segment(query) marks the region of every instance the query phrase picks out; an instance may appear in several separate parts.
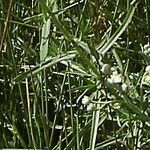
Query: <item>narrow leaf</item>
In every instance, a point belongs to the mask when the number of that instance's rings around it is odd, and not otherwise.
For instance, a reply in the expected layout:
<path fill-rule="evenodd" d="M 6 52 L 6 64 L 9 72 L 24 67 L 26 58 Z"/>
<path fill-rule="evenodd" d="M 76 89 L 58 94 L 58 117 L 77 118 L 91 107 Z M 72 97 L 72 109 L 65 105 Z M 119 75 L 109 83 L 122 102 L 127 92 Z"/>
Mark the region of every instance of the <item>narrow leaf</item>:
<path fill-rule="evenodd" d="M 51 58 L 44 62 L 36 66 L 30 70 L 27 71 L 15 77 L 14 80 L 15 82 L 19 82 L 25 79 L 25 78 L 38 73 L 44 69 L 56 64 L 62 61 L 71 59 L 75 57 L 77 55 L 75 54 L 67 54 L 69 55 L 64 55 L 60 57 L 57 57 Z"/>
<path fill-rule="evenodd" d="M 116 41 L 125 30 L 131 21 L 134 14 L 134 12 L 136 8 L 137 5 L 135 4 L 133 5 L 131 5 L 127 14 L 122 24 L 112 36 L 106 43 L 101 49 L 100 47 L 99 53 L 104 55 L 111 47 Z"/>

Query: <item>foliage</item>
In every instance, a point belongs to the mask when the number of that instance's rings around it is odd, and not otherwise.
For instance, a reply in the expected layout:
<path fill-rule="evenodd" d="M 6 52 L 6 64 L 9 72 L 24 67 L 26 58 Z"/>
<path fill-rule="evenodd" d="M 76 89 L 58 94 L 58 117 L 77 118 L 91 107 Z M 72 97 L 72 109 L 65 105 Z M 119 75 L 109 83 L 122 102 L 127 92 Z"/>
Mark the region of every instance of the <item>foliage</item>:
<path fill-rule="evenodd" d="M 56 0 L 8 0 L 0 0 L 0 7 L 0 81 L 0 148 L 28 148 L 41 149 L 88 150 L 94 150 L 105 149 L 112 150 L 129 149 L 133 150 L 141 149 L 148 150 L 150 146 L 149 138 L 150 130 L 149 86 L 150 82 L 150 58 L 149 54 L 150 46 L 150 2 L 147 0 L 128 0 L 124 1 L 118 0 Z"/>

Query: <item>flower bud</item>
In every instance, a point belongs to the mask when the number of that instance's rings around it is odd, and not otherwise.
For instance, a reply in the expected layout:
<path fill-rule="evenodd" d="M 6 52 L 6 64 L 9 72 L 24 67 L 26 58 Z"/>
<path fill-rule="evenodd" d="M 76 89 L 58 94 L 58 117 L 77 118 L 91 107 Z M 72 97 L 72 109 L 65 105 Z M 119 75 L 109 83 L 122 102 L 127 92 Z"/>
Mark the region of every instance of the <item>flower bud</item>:
<path fill-rule="evenodd" d="M 90 103 L 90 98 L 88 96 L 84 96 L 82 100 L 82 104 L 87 105 Z"/>
<path fill-rule="evenodd" d="M 126 92 L 128 88 L 128 85 L 125 83 L 124 83 L 120 86 L 122 87 L 122 91 Z"/>
<path fill-rule="evenodd" d="M 150 76 L 148 75 L 147 75 L 144 77 L 143 84 L 149 85 L 150 83 Z"/>
<path fill-rule="evenodd" d="M 145 69 L 146 72 L 149 73 L 150 73 L 150 66 L 147 66 Z"/>
<path fill-rule="evenodd" d="M 121 74 L 118 74 L 114 73 L 115 74 L 111 75 L 110 79 L 109 77 L 107 81 L 109 82 L 107 83 L 114 84 L 118 84 L 122 82 Z"/>
<path fill-rule="evenodd" d="M 149 44 L 145 44 L 144 46 L 144 50 L 146 50 L 150 49 L 150 45 Z"/>
<path fill-rule="evenodd" d="M 91 111 L 95 109 L 95 105 L 93 103 L 89 103 L 91 104 L 87 105 L 87 111 Z"/>
<path fill-rule="evenodd" d="M 145 44 L 147 45 L 144 45 L 144 52 L 143 50 L 144 54 L 149 55 L 150 53 L 150 45 L 149 44 Z"/>
<path fill-rule="evenodd" d="M 104 64 L 101 69 L 102 73 L 106 75 L 110 74 L 111 72 L 111 68 L 109 64 Z"/>

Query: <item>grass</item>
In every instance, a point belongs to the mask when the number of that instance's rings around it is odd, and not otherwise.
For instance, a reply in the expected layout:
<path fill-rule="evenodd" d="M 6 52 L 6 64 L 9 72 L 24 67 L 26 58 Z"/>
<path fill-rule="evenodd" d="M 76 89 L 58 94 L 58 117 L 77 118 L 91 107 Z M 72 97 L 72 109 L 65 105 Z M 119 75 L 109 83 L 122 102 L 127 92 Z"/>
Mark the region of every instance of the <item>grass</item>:
<path fill-rule="evenodd" d="M 68 150 L 126 150 L 134 150 L 141 149 L 148 150 L 150 146 L 149 137 L 150 132 L 149 105 L 149 95 L 150 73 L 149 69 L 150 61 L 149 57 L 150 41 L 149 22 L 150 5 L 148 0 L 143 1 L 139 0 L 114 1 L 106 0 L 68 0 L 64 1 L 60 0 L 35 0 L 29 1 L 25 0 L 19 1 L 14 0 L 7 1 L 1 0 L 0 5 L 0 94 L 0 148 L 33 149 Z"/>

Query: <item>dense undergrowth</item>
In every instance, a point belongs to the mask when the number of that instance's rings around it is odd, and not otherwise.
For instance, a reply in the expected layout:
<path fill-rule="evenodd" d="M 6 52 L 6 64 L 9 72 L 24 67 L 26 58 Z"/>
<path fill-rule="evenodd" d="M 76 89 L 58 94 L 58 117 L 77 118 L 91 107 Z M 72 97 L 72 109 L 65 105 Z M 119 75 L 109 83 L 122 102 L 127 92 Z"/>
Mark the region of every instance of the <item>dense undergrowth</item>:
<path fill-rule="evenodd" d="M 150 73 L 150 48 L 149 44 L 150 40 L 150 0 L 46 0 L 0 0 L 0 148 L 25 148 L 61 150 L 136 150 L 148 150 L 150 146 L 150 109 L 149 105 Z"/>

